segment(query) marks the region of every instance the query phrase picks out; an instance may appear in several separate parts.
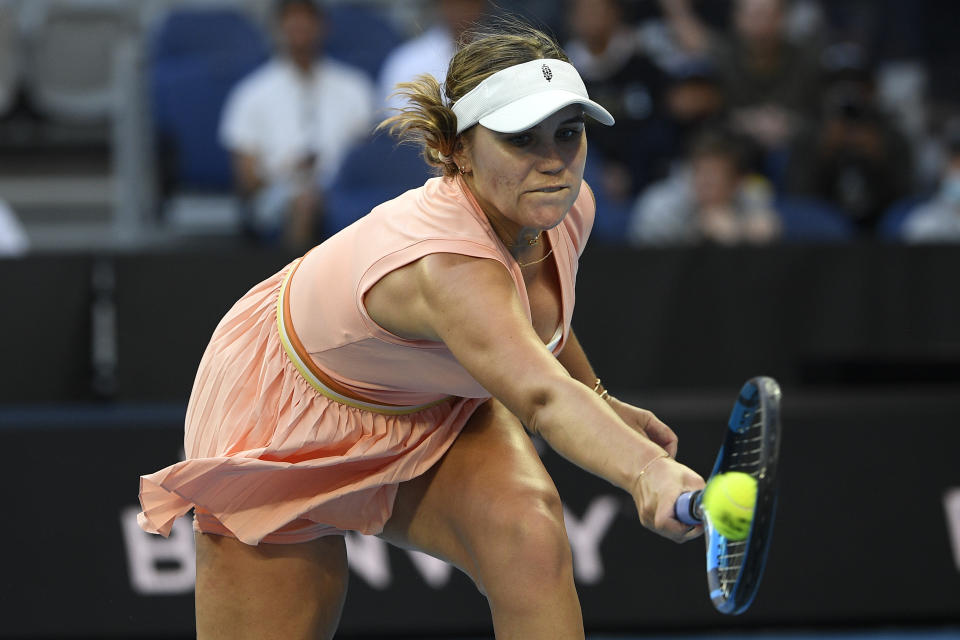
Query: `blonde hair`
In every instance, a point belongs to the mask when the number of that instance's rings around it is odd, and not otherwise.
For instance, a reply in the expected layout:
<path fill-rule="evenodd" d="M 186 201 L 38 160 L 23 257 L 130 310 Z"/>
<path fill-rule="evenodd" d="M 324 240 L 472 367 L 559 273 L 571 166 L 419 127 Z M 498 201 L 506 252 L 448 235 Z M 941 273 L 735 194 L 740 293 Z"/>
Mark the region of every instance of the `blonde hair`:
<path fill-rule="evenodd" d="M 457 175 L 458 169 L 452 157 L 457 145 L 457 120 L 451 105 L 491 75 L 506 68 L 536 59 L 550 58 L 570 61 L 559 45 L 550 35 L 516 19 L 500 18 L 491 29 L 477 28 L 469 31 L 461 38 L 457 51 L 450 62 L 444 84 L 429 74 L 420 75 L 414 81 L 399 83 L 394 94 L 406 99 L 407 104 L 377 126 L 377 130 L 386 129 L 403 143 L 411 143 L 421 147 L 424 159 L 431 166 L 438 167 L 443 175 L 450 177 Z"/>

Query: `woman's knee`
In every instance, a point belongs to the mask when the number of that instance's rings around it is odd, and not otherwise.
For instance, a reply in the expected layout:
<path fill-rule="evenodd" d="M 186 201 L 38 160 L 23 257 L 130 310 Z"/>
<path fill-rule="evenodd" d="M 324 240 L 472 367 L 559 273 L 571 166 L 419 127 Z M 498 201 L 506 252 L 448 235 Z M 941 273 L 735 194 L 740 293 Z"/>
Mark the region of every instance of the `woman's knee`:
<path fill-rule="evenodd" d="M 525 488 L 491 499 L 489 515 L 484 524 L 478 528 L 475 552 L 480 579 L 489 589 L 490 577 L 484 575 L 491 571 L 520 586 L 528 580 L 540 583 L 566 580 L 572 570 L 572 556 L 564 524 L 561 500 L 554 488 Z M 511 567 L 504 573 L 503 567 Z"/>

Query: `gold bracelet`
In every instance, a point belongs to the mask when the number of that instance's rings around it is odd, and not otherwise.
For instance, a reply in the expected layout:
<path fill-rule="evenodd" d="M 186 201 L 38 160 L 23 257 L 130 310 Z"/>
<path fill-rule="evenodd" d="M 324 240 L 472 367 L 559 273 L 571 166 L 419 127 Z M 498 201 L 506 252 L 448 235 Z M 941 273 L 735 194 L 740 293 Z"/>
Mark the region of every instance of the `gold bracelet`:
<path fill-rule="evenodd" d="M 640 471 L 638 475 L 638 480 L 644 476 L 650 466 L 659 459 L 668 458 L 670 457 L 669 453 L 664 452 L 660 455 L 648 461 L 643 467 Z"/>
<path fill-rule="evenodd" d="M 606 389 L 602 387 L 601 379 L 597 377 L 593 391 L 596 393 L 598 393 L 601 399 L 607 399 L 610 397 L 609 393 Z"/>

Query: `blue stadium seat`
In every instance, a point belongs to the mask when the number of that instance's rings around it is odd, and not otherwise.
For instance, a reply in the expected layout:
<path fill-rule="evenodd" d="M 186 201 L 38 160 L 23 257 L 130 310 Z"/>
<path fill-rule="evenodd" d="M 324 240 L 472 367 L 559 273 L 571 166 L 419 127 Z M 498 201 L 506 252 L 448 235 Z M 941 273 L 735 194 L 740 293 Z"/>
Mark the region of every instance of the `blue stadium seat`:
<path fill-rule="evenodd" d="M 882 240 L 889 241 L 901 241 L 903 226 L 907 219 L 914 209 L 935 195 L 931 193 L 912 195 L 899 200 L 889 207 L 879 220 L 877 227 L 877 237 Z"/>
<path fill-rule="evenodd" d="M 363 70 L 374 80 L 378 77 L 381 66 L 390 51 L 403 42 L 403 38 L 393 24 L 374 8 L 348 3 L 342 3 L 327 8 L 327 16 L 330 24 L 325 45 L 326 52 L 333 57 Z"/>
<path fill-rule="evenodd" d="M 237 8 L 208 6 L 174 8 L 166 14 L 153 34 L 152 49 L 154 56 L 162 58 L 185 58 L 217 52 L 238 52 L 252 49 L 267 50 L 268 46 L 265 33 L 247 14 Z"/>
<path fill-rule="evenodd" d="M 436 174 L 423 160 L 418 149 L 410 145 L 400 145 L 386 133 L 379 133 L 356 146 L 346 157 L 327 194 L 326 201 L 327 212 L 324 224 L 325 235 L 331 235 L 365 215 L 374 207 L 401 194 L 410 189 L 421 186 L 425 181 Z"/>
<path fill-rule="evenodd" d="M 627 230 L 632 209 L 633 201 L 621 203 L 611 199 L 604 189 L 601 172 L 603 161 L 601 155 L 593 148 L 588 154 L 584 174 L 584 179 L 590 187 L 596 200 L 596 216 L 591 235 L 591 242 L 600 242 L 614 245 L 627 243 Z"/>
<path fill-rule="evenodd" d="M 151 38 L 149 58 L 150 97 L 155 130 L 159 143 L 172 154 L 169 176 L 176 188 L 201 191 L 228 191 L 232 183 L 229 156 L 218 140 L 218 129 L 223 105 L 231 89 L 244 77 L 268 59 L 270 48 L 264 33 L 248 18 L 237 10 L 218 8 L 175 9 L 161 23 Z"/>
<path fill-rule="evenodd" d="M 829 203 L 812 198 L 793 196 L 780 196 L 775 203 L 775 208 L 780 213 L 783 224 L 783 242 L 844 242 L 853 240 L 856 235 L 855 226 L 843 213 L 840 209 Z"/>

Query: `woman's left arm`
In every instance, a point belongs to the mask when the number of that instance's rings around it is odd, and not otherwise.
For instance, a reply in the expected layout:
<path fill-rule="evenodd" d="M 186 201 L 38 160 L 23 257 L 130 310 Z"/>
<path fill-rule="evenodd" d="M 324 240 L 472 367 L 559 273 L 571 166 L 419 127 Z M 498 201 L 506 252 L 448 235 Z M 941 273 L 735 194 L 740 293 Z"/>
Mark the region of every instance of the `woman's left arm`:
<path fill-rule="evenodd" d="M 676 434 L 650 411 L 627 404 L 607 393 L 605 397 L 611 407 L 624 422 L 636 431 L 647 436 L 651 440 L 665 449 L 672 457 L 676 458 L 678 441 Z M 592 367 L 572 328 L 562 352 L 558 356 L 558 360 L 572 377 L 601 394 L 606 391 Z"/>

